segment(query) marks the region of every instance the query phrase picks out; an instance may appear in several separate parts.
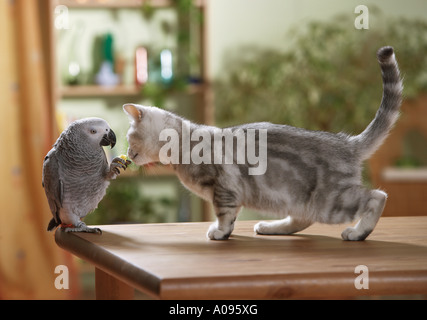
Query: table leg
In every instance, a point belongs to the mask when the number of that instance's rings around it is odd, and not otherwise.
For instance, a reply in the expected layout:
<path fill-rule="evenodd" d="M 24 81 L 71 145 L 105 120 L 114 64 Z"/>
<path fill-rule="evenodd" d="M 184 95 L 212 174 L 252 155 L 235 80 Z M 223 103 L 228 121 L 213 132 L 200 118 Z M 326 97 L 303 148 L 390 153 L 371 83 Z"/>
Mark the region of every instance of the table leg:
<path fill-rule="evenodd" d="M 96 299 L 99 300 L 132 300 L 134 297 L 134 289 L 125 283 L 97 268 L 95 268 L 95 277 Z"/>

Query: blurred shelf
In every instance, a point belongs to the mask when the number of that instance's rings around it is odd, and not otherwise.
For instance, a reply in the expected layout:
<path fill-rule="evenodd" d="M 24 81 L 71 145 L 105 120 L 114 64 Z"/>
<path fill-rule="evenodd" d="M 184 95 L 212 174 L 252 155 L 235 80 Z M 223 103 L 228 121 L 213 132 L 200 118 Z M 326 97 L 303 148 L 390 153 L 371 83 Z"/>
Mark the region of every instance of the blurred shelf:
<path fill-rule="evenodd" d="M 57 58 L 60 53 L 58 48 L 66 42 L 61 41 L 66 34 L 56 29 L 66 29 L 65 26 L 56 27 L 57 19 L 68 14 L 81 18 L 88 25 L 92 26 L 91 15 L 97 16 L 99 13 L 111 15 L 111 18 L 100 26 L 94 26 L 93 38 L 100 32 L 106 32 L 111 31 L 108 22 L 120 23 L 117 14 L 125 16 L 133 12 L 138 13 L 145 9 L 157 9 L 164 12 L 163 8 L 176 16 L 178 22 L 181 14 L 183 18 L 190 12 L 180 12 L 177 0 L 44 0 L 39 3 L 48 3 L 48 13 L 42 15 L 48 17 L 47 21 L 42 21 L 47 29 L 45 33 L 48 41 L 47 49 L 48 69 L 50 96 L 52 103 L 56 108 L 60 106 L 61 101 L 80 98 L 95 99 L 105 99 L 101 103 L 107 107 L 111 105 L 122 105 L 116 101 L 108 101 L 112 98 L 118 97 L 114 100 L 131 100 L 138 101 L 142 99 L 144 95 L 140 87 L 133 84 L 116 86 L 108 88 L 95 85 L 61 85 L 60 72 L 66 66 L 61 66 L 62 60 Z M 199 55 L 197 63 L 200 75 L 200 83 L 196 83 L 198 79 L 190 79 L 186 87 L 181 90 L 168 90 L 167 94 L 177 95 L 181 98 L 185 98 L 189 105 L 184 111 L 193 112 L 198 123 L 214 124 L 214 110 L 212 89 L 208 69 L 208 57 L 207 52 L 208 34 L 207 21 L 209 6 L 208 0 L 190 0 L 199 12 L 194 18 L 184 21 L 183 26 L 176 26 L 177 30 L 182 29 L 188 30 L 189 43 L 191 47 L 183 44 L 183 50 L 195 50 Z M 120 174 L 119 179 L 151 180 L 161 179 L 169 181 L 177 180 L 176 174 L 171 166 L 155 165 L 156 166 L 139 168 L 133 166 Z M 151 31 L 148 19 L 144 14 L 138 16 L 146 26 L 137 32 L 146 33 Z M 211 219 L 210 208 L 204 201 L 201 208 L 203 219 Z M 154 41 L 153 46 L 160 47 L 165 44 L 164 37 L 157 37 Z M 134 43 L 130 43 L 128 47 L 140 45 L 141 38 L 135 36 Z M 137 21 L 132 20 L 130 26 L 136 25 Z M 91 60 L 91 55 L 86 57 Z M 182 97 L 181 93 L 188 96 Z M 73 37 L 72 33 L 67 37 Z M 121 36 L 121 32 L 116 36 Z M 187 54 L 183 51 L 183 55 Z"/>
<path fill-rule="evenodd" d="M 415 168 L 404 168 L 388 167 L 383 170 L 382 174 L 382 178 L 386 181 L 399 182 L 427 182 L 427 167 Z"/>
<path fill-rule="evenodd" d="M 135 86 L 123 85 L 114 86 L 110 87 L 95 85 L 76 85 L 74 86 L 66 86 L 60 87 L 60 95 L 63 97 L 85 97 L 108 96 L 135 96 L 141 94 L 141 88 Z"/>
<path fill-rule="evenodd" d="M 60 96 L 64 98 L 92 97 L 101 97 L 124 96 L 136 96 L 141 95 L 141 87 L 126 85 L 121 85 L 109 87 L 102 86 L 96 85 L 74 85 L 72 86 L 64 86 L 60 87 L 59 92 Z M 205 89 L 205 85 L 201 84 L 189 84 L 185 92 L 188 94 L 194 94 L 201 93 Z"/>
<path fill-rule="evenodd" d="M 115 0 L 58 0 L 59 4 L 64 5 L 71 8 L 110 8 L 141 7 L 144 2 L 151 6 L 156 7 L 165 7 L 171 5 L 171 0 L 153 0 L 149 1 L 145 0 L 119 0 L 121 1 Z"/>
<path fill-rule="evenodd" d="M 168 7 L 172 6 L 174 2 L 171 0 L 59 0 L 56 2 L 60 5 L 64 5 L 70 8 L 117 8 L 140 8 L 144 4 L 148 5 L 148 6 L 161 8 L 162 7 Z M 204 0 L 194 0 L 194 4 L 197 6 L 204 6 Z"/>

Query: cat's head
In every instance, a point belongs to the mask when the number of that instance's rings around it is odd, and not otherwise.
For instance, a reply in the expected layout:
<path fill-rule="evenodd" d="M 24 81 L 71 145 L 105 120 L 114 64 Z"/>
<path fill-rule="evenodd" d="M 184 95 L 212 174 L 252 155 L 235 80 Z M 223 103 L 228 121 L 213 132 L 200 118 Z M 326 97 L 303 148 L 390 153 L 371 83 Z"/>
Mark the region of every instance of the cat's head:
<path fill-rule="evenodd" d="M 124 111 L 129 117 L 130 123 L 130 127 L 127 134 L 127 139 L 129 143 L 128 155 L 133 162 L 138 165 L 142 165 L 159 161 L 159 147 L 160 149 L 159 136 L 160 132 L 165 128 L 165 118 L 167 118 L 167 112 L 161 109 L 154 107 L 143 106 L 135 104 L 126 104 L 122 106 Z"/>

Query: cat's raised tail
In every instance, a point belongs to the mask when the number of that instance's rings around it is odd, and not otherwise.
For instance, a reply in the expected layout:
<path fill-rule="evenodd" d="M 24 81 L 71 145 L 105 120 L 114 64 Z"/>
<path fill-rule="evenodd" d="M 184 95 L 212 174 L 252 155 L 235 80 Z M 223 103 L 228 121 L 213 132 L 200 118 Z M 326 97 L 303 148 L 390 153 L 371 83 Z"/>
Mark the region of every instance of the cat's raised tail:
<path fill-rule="evenodd" d="M 379 49 L 377 53 L 377 58 L 381 68 L 383 84 L 383 94 L 381 104 L 374 119 L 362 133 L 353 138 L 362 160 L 368 159 L 377 149 L 383 142 L 396 121 L 398 119 L 400 106 L 402 101 L 402 95 L 403 85 L 395 55 L 392 47 L 387 46 Z"/>

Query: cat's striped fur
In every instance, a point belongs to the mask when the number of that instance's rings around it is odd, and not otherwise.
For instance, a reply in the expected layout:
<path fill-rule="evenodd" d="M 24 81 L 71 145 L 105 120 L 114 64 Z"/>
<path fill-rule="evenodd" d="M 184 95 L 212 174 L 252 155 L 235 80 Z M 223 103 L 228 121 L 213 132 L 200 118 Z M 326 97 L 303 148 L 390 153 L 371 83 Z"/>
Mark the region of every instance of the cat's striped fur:
<path fill-rule="evenodd" d="M 267 129 L 267 169 L 263 175 L 248 175 L 248 164 L 177 164 L 173 166 L 179 178 L 186 187 L 203 198 L 213 203 L 217 220 L 209 229 L 207 236 L 211 239 L 221 240 L 228 238 L 233 230 L 236 217 L 242 206 L 268 212 L 271 212 L 284 219 L 279 221 L 261 222 L 255 225 L 255 231 L 259 234 L 289 234 L 303 230 L 315 222 L 334 224 L 349 222 L 360 219 L 356 226 L 343 231 L 342 238 L 346 240 L 364 240 L 373 230 L 382 213 L 387 196 L 383 191 L 366 189 L 361 182 L 361 174 L 362 162 L 371 156 L 384 140 L 398 117 L 403 87 L 394 53 L 392 47 L 382 47 L 377 54 L 382 73 L 383 85 L 383 97 L 375 118 L 361 134 L 354 136 L 324 132 L 310 131 L 285 125 L 266 123 L 247 124 L 230 128 L 233 131 L 240 129 L 246 133 L 248 129 Z M 127 103 L 123 108 L 130 117 L 132 123 L 127 136 L 130 146 L 128 152 L 131 159 L 138 165 L 159 161 L 159 149 L 166 143 L 159 140 L 160 132 L 166 128 L 172 128 L 181 134 L 181 126 L 184 119 L 169 112 L 153 107 L 145 107 Z M 191 123 L 191 131 L 202 130 L 211 135 L 223 129 Z"/>

